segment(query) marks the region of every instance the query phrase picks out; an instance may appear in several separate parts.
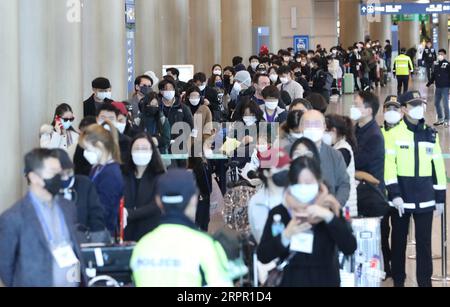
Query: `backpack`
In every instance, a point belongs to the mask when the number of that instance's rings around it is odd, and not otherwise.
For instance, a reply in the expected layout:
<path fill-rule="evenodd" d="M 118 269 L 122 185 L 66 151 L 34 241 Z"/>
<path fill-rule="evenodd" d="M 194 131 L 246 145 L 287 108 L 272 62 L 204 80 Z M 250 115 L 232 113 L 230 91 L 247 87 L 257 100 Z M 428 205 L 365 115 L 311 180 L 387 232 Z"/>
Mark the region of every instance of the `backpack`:
<path fill-rule="evenodd" d="M 334 80 L 333 76 L 331 73 L 323 71 L 319 71 L 319 78 L 322 82 L 323 80 L 324 87 L 322 88 L 328 91 L 331 91 Z"/>

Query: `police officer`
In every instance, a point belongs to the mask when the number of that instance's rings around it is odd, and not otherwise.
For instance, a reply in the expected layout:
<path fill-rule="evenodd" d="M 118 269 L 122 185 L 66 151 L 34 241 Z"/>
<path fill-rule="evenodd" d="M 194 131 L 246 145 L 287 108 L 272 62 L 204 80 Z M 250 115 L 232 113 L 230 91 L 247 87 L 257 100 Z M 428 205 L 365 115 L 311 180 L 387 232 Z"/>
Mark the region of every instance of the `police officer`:
<path fill-rule="evenodd" d="M 401 48 L 400 55 L 395 58 L 394 63 L 394 67 L 393 71 L 396 76 L 398 84 L 397 93 L 399 97 L 402 93 L 402 86 L 403 88 L 403 93 L 406 93 L 408 91 L 410 74 L 414 71 L 414 67 L 410 57 L 406 55 L 406 48 Z"/>
<path fill-rule="evenodd" d="M 431 278 L 433 269 L 431 243 L 433 214 L 434 210 L 439 216 L 443 212 L 446 195 L 446 179 L 445 168 L 438 136 L 435 130 L 425 124 L 424 115 L 426 102 L 418 92 L 408 92 L 399 98 L 404 116 L 404 120 L 386 134 L 386 150 L 385 179 L 388 192 L 388 196 L 392 206 L 398 210 L 398 214 L 392 214 L 392 273 L 395 287 L 403 287 L 406 279 L 405 268 L 405 256 L 410 218 L 414 216 L 417 262 L 417 282 L 420 287 L 431 287 Z"/>
<path fill-rule="evenodd" d="M 131 263 L 135 285 L 139 287 L 200 287 L 205 286 L 220 287 L 232 285 L 227 269 L 228 261 L 225 252 L 220 244 L 205 233 L 199 231 L 194 223 L 198 199 L 198 191 L 193 173 L 185 170 L 174 169 L 169 171 L 159 179 L 156 197 L 156 201 L 164 213 L 162 217 L 160 226 L 141 239 L 133 251 Z"/>
<path fill-rule="evenodd" d="M 437 58 L 435 49 L 431 47 L 433 46 L 432 45 L 431 41 L 428 41 L 425 48 L 423 52 L 423 59 L 426 69 L 427 79 L 429 83 L 431 80 L 433 69 L 434 62 L 435 62 Z"/>
<path fill-rule="evenodd" d="M 446 49 L 439 49 L 438 61 L 434 65 L 432 74 L 431 78 L 427 84 L 427 87 L 431 86 L 434 82 L 436 86 L 435 93 L 435 105 L 437 113 L 438 120 L 433 126 L 441 126 L 443 125 L 448 126 L 450 117 L 449 112 L 449 99 L 450 77 L 450 63 L 445 59 L 446 55 Z M 443 103 L 444 109 L 444 114 L 442 114 L 442 109 L 441 102 Z"/>

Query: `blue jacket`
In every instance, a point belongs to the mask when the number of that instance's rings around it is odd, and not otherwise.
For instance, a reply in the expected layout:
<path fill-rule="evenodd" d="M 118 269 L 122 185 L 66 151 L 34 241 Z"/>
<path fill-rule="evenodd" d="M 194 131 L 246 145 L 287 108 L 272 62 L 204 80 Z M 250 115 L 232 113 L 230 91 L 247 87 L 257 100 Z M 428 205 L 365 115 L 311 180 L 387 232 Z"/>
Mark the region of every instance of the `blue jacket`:
<path fill-rule="evenodd" d="M 365 126 L 361 128 L 358 125 L 355 132 L 358 146 L 355 155 L 355 166 L 356 170 L 366 172 L 370 174 L 380 181 L 379 188 L 384 192 L 384 175 L 385 153 L 385 145 L 383 136 L 380 128 L 375 120 L 373 120 Z"/>
<path fill-rule="evenodd" d="M 96 167 L 92 169 L 90 177 L 96 187 L 97 193 L 104 208 L 106 229 L 107 228 L 113 235 L 118 224 L 118 217 L 120 202 L 123 196 L 124 186 L 124 182 L 119 163 L 111 163 L 104 166 Z"/>
<path fill-rule="evenodd" d="M 7 211 L 0 216 L 0 279 L 6 287 L 49 287 L 53 286 L 53 258 L 39 220 L 29 195 L 20 200 Z M 75 233 L 75 228 L 76 210 L 73 203 L 61 198 L 57 201 L 63 213 L 66 224 L 74 246 L 74 251 L 81 264 L 82 285 L 87 285 L 87 281 L 82 257 Z"/>

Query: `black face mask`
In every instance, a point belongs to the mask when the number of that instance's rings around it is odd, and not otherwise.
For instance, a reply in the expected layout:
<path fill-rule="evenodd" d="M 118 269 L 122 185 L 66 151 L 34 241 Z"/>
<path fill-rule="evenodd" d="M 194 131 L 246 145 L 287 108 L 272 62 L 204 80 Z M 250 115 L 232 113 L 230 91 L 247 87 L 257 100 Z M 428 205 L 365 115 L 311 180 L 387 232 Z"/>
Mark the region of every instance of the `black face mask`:
<path fill-rule="evenodd" d="M 57 174 L 59 175 L 55 175 L 53 178 L 49 179 L 44 179 L 45 186 L 44 187 L 52 196 L 56 196 L 60 191 L 62 187 L 62 184 L 61 175 Z"/>
<path fill-rule="evenodd" d="M 159 107 L 153 106 L 146 106 L 145 108 L 145 112 L 146 116 L 155 116 L 159 111 Z"/>
<path fill-rule="evenodd" d="M 148 86 L 144 86 L 140 87 L 140 92 L 144 95 L 146 96 L 147 95 L 153 92 L 153 91 L 152 87 Z"/>
<path fill-rule="evenodd" d="M 290 171 L 286 170 L 273 175 L 272 178 L 272 180 L 276 186 L 280 187 L 284 187 L 288 186 L 289 182 L 288 177 L 289 172 Z"/>

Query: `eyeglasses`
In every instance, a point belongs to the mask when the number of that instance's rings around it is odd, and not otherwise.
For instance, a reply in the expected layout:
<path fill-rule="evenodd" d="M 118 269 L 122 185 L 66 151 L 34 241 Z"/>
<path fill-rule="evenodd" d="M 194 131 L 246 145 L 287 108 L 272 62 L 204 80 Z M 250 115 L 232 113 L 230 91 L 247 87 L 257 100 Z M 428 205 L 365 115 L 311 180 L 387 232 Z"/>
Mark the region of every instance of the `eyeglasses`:
<path fill-rule="evenodd" d="M 73 117 L 71 118 L 62 118 L 61 120 L 65 122 L 74 122 L 75 120 L 75 118 Z"/>

